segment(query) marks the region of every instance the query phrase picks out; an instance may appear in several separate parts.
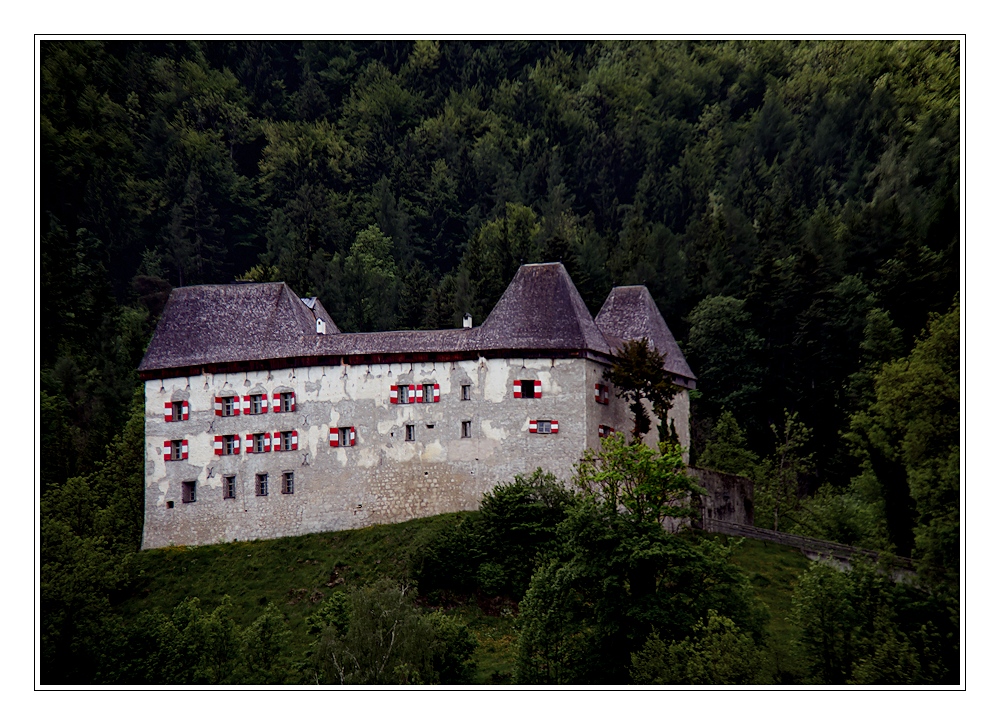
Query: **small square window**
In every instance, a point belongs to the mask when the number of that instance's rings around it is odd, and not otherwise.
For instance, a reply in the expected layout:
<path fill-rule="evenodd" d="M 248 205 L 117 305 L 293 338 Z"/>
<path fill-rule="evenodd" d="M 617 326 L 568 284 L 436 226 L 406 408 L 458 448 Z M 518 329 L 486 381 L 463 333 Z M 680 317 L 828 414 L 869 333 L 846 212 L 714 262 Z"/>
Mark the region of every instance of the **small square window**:
<path fill-rule="evenodd" d="M 174 501 L 166 501 L 166 507 L 169 509 L 173 509 L 174 507 Z"/>
<path fill-rule="evenodd" d="M 292 451 L 292 441 L 293 431 L 283 431 L 278 434 L 275 443 L 275 447 L 280 451 Z"/>
<path fill-rule="evenodd" d="M 231 417 L 235 415 L 235 398 L 231 396 L 222 398 L 222 413 L 223 417 Z"/>
<path fill-rule="evenodd" d="M 399 385 L 399 399 L 401 404 L 407 404 L 411 403 L 409 387 L 408 385 Z"/>
<path fill-rule="evenodd" d="M 171 440 L 171 460 L 176 461 L 182 460 L 182 450 L 183 440 Z"/>
<path fill-rule="evenodd" d="M 233 435 L 223 435 L 223 451 L 224 455 L 236 455 L 236 437 Z"/>
<path fill-rule="evenodd" d="M 265 437 L 263 433 L 254 433 L 253 436 L 253 453 L 263 453 L 265 449 L 264 444 Z"/>
<path fill-rule="evenodd" d="M 541 398 L 541 383 L 537 380 L 516 380 L 514 383 L 514 397 L 523 399 L 530 398 Z"/>
<path fill-rule="evenodd" d="M 191 503 L 196 501 L 196 481 L 187 481 L 182 483 L 182 503 Z"/>
<path fill-rule="evenodd" d="M 282 494 L 294 494 L 294 472 L 284 472 L 282 475 Z"/>
<path fill-rule="evenodd" d="M 256 496 L 268 496 L 268 473 L 256 474 Z"/>
<path fill-rule="evenodd" d="M 461 400 L 466 401 L 471 400 L 471 385 L 467 384 L 461 385 Z"/>
<path fill-rule="evenodd" d="M 405 427 L 405 441 L 415 441 L 415 424 L 407 424 Z"/>
<path fill-rule="evenodd" d="M 430 384 L 423 384 L 423 403 L 430 403 L 434 402 L 434 384 L 432 383 Z"/>
<path fill-rule="evenodd" d="M 235 499 L 236 487 L 236 478 L 233 474 L 229 476 L 224 476 L 223 481 L 223 495 L 224 499 Z"/>
<path fill-rule="evenodd" d="M 551 434 L 551 421 L 547 421 L 539 420 L 537 423 L 537 432 L 540 434 Z"/>
<path fill-rule="evenodd" d="M 250 414 L 254 415 L 258 415 L 262 413 L 262 394 L 254 394 L 250 396 Z"/>
<path fill-rule="evenodd" d="M 175 401 L 171 403 L 172 415 L 172 421 L 181 421 L 183 414 L 183 403 L 179 401 Z"/>
<path fill-rule="evenodd" d="M 280 412 L 293 412 L 294 404 L 294 393 L 288 392 L 284 392 L 280 394 Z"/>
<path fill-rule="evenodd" d="M 354 442 L 351 437 L 351 427 L 341 427 L 338 429 L 339 435 L 340 446 L 348 447 L 354 445 Z"/>
<path fill-rule="evenodd" d="M 472 438 L 472 421 L 462 421 L 461 436 L 463 438 Z"/>

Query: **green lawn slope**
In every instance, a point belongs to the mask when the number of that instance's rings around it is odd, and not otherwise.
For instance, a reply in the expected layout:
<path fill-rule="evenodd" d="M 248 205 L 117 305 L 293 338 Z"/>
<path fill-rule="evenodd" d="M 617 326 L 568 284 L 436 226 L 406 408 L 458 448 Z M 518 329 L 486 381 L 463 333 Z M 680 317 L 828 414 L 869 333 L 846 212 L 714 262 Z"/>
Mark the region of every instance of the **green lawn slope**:
<path fill-rule="evenodd" d="M 228 594 L 234 605 L 234 616 L 241 627 L 250 624 L 270 602 L 277 604 L 285 615 L 292 633 L 289 643 L 291 660 L 300 660 L 311 642 L 304 620 L 334 588 L 362 585 L 385 577 L 407 582 L 420 550 L 442 530 L 473 514 L 453 513 L 391 525 L 263 541 L 241 542 L 195 547 L 177 547 L 140 552 L 137 556 L 138 581 L 131 595 L 117 605 L 124 617 L 132 617 L 149 608 L 168 613 L 186 597 L 199 597 L 204 610 L 211 610 Z M 790 617 L 793 581 L 809 564 L 799 551 L 769 543 L 746 540 L 737 555 L 736 563 L 747 572 L 759 598 L 771 609 L 769 655 L 763 678 L 775 683 L 796 682 L 802 672 L 792 644 L 794 632 Z M 479 684 L 511 683 L 517 632 L 516 604 L 509 602 L 457 601 L 448 604 L 448 613 L 460 618 L 478 639 L 475 680 Z"/>

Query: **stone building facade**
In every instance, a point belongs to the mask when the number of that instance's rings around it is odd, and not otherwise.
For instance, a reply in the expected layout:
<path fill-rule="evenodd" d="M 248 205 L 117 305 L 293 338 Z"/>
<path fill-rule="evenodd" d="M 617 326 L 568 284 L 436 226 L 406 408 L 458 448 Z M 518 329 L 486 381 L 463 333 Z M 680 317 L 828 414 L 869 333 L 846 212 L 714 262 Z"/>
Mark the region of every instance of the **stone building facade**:
<path fill-rule="evenodd" d="M 192 287 L 174 289 L 139 370 L 145 382 L 146 497 L 143 548 L 277 537 L 394 522 L 451 511 L 476 509 L 483 494 L 496 484 L 541 467 L 568 481 L 585 449 L 599 447 L 601 435 L 631 429 L 629 411 L 603 377 L 615 349 L 628 339 L 648 338 L 664 357 L 665 367 L 680 387 L 670 414 L 682 445 L 689 445 L 689 391 L 696 380 L 645 287 L 614 288 L 596 319 L 592 318 L 562 264 L 524 265 L 483 325 L 453 330 L 342 334 L 317 299 L 299 299 L 282 283 Z"/>

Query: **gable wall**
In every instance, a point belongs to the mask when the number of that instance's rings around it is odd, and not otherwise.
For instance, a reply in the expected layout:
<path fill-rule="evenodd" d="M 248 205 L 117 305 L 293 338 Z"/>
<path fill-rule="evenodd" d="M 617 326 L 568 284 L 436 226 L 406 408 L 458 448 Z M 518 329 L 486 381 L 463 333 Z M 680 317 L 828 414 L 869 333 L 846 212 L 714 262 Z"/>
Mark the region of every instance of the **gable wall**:
<path fill-rule="evenodd" d="M 477 509 L 483 493 L 519 474 L 541 467 L 568 482 L 585 447 L 599 447 L 598 423 L 628 431 L 628 410 L 612 393 L 608 407 L 594 402 L 594 384 L 602 379 L 604 365 L 583 358 L 483 359 L 451 362 L 324 366 L 149 380 L 146 384 L 146 507 L 143 548 L 287 536 L 394 522 L 445 512 Z M 264 389 L 270 396 L 278 387 L 296 392 L 296 412 L 220 418 L 213 412 L 216 395 L 244 395 Z M 244 447 L 246 433 L 293 430 L 298 432 L 298 451 L 215 456 L 214 436 L 239 433 Z M 440 403 L 390 404 L 390 386 L 428 382 L 440 385 Z M 163 403 L 181 396 L 189 400 L 189 421 L 164 422 Z M 513 399 L 512 381 L 535 378 L 542 382 L 542 399 Z M 355 426 L 358 443 L 353 447 L 329 447 L 329 427 Z M 187 438 L 190 456 L 184 461 L 163 461 L 163 441 Z M 558 419 L 559 434 L 529 434 L 531 419 Z M 197 502 L 181 503 L 181 482 L 196 481 Z M 255 474 L 269 473 L 269 496 L 255 496 Z M 236 475 L 236 499 L 223 499 L 223 475 Z M 686 390 L 674 411 L 685 416 L 676 424 L 686 444 Z M 294 471 L 295 489 L 292 495 L 281 494 L 281 473 Z M 461 421 L 472 421 L 472 438 L 461 438 Z M 407 422 L 416 425 L 416 441 L 404 441 Z M 461 385 L 470 384 L 472 401 L 461 401 Z"/>

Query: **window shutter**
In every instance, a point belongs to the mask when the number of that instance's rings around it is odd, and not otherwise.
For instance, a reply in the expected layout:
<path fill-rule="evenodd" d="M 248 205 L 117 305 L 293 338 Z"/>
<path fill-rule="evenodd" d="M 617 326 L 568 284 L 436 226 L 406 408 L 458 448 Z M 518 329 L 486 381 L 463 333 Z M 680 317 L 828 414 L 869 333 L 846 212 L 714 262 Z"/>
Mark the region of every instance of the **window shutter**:
<path fill-rule="evenodd" d="M 416 394 L 417 386 L 411 384 L 409 387 L 409 393 L 408 402 L 411 403 L 415 402 L 416 398 Z"/>
<path fill-rule="evenodd" d="M 234 454 L 240 454 L 240 444 L 241 440 L 239 436 L 235 435 L 233 440 L 234 446 Z"/>
<path fill-rule="evenodd" d="M 278 412 L 281 410 L 280 403 L 280 393 L 274 392 L 272 398 L 273 396 L 273 404 L 272 409 L 274 412 Z"/>
<path fill-rule="evenodd" d="M 246 449 L 247 453 L 251 454 L 255 453 L 253 442 L 253 434 L 248 433 L 245 437 L 246 439 Z"/>
<path fill-rule="evenodd" d="M 182 420 L 187 421 L 189 418 L 189 405 L 188 401 L 182 401 Z"/>
<path fill-rule="evenodd" d="M 165 422 L 172 422 L 172 412 L 173 408 L 172 406 L 172 402 L 168 401 L 164 403 L 164 418 Z"/>
<path fill-rule="evenodd" d="M 354 446 L 356 443 L 356 434 L 355 427 L 351 427 L 350 430 L 350 446 Z"/>
<path fill-rule="evenodd" d="M 251 396 L 247 395 L 243 397 L 243 415 L 250 415 L 250 397 Z"/>
<path fill-rule="evenodd" d="M 539 379 L 538 381 L 535 381 L 534 390 L 534 398 L 539 399 L 542 397 L 541 383 Z"/>
<path fill-rule="evenodd" d="M 516 379 L 513 383 L 513 396 L 516 400 L 521 398 L 521 381 Z"/>
<path fill-rule="evenodd" d="M 415 399 L 417 403 L 424 403 L 423 396 L 423 385 L 418 385 L 416 386 L 411 386 L 411 391 L 415 390 Z"/>
<path fill-rule="evenodd" d="M 221 456 L 223 453 L 223 437 L 220 435 L 216 435 L 214 438 L 214 451 L 216 455 Z"/>
<path fill-rule="evenodd" d="M 601 384 L 597 383 L 595 386 L 595 401 L 599 403 L 603 403 L 602 395 Z"/>
<path fill-rule="evenodd" d="M 398 386 L 393 384 L 390 388 L 390 403 L 394 404 L 398 404 L 399 400 L 398 395 Z"/>
<path fill-rule="evenodd" d="M 529 433 L 537 433 L 537 421 L 535 420 L 530 420 L 529 423 Z"/>
<path fill-rule="evenodd" d="M 217 416 L 222 416 L 222 396 L 216 396 L 214 400 L 215 414 Z"/>
<path fill-rule="evenodd" d="M 551 434 L 555 434 L 559 432 L 559 425 L 557 420 L 552 420 L 551 423 Z"/>
<path fill-rule="evenodd" d="M 339 447 L 339 430 L 336 428 L 330 428 L 329 435 L 329 445 L 332 447 Z"/>
<path fill-rule="evenodd" d="M 298 450 L 298 444 L 297 431 L 292 430 L 291 439 L 291 450 Z"/>
<path fill-rule="evenodd" d="M 296 397 L 294 392 L 292 392 L 291 395 L 290 412 L 295 412 L 296 410 Z"/>
<path fill-rule="evenodd" d="M 268 413 L 268 398 L 265 392 L 264 394 L 261 395 L 261 413 Z"/>
<path fill-rule="evenodd" d="M 264 433 L 263 446 L 264 452 L 271 452 L 271 433 Z"/>
<path fill-rule="evenodd" d="M 171 440 L 165 440 L 163 446 L 163 451 L 164 461 L 171 461 Z"/>
<path fill-rule="evenodd" d="M 433 402 L 440 402 L 440 387 L 438 383 L 434 383 L 433 391 L 434 393 L 434 397 Z"/>
<path fill-rule="evenodd" d="M 182 440 L 181 453 L 181 460 L 188 460 L 188 439 Z"/>
<path fill-rule="evenodd" d="M 233 398 L 233 416 L 236 416 L 240 415 L 241 411 L 240 405 L 241 401 L 240 396 L 236 395 Z"/>

